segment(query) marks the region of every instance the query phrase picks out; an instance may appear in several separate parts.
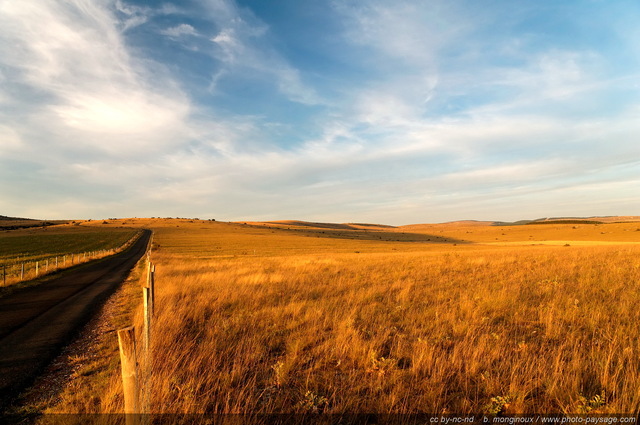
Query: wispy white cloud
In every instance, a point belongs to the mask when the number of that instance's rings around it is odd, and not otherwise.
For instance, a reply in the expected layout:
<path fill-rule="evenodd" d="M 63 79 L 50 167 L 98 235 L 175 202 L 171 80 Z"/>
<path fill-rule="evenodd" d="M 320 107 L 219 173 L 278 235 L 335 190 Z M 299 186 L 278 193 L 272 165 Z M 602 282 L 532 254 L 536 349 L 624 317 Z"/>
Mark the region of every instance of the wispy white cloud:
<path fill-rule="evenodd" d="M 12 83 L 21 86 L 30 96 L 14 100 L 29 126 L 35 125 L 52 136 L 43 139 L 37 138 L 30 142 L 111 152 L 139 152 L 156 144 L 164 145 L 169 142 L 168 138 L 179 132 L 189 111 L 189 102 L 175 85 L 159 72 L 152 72 L 130 55 L 112 14 L 109 10 L 90 1 L 79 0 L 71 3 L 49 1 L 4 3 L 0 19 L 0 24 L 4 29 L 0 34 L 0 53 Z M 19 133 L 30 129 L 16 124 L 13 130 Z"/>
<path fill-rule="evenodd" d="M 178 7 L 170 3 L 165 3 L 158 7 L 144 6 L 138 6 L 122 0 L 111 0 L 105 4 L 111 9 L 115 11 L 120 18 L 116 23 L 118 27 L 123 33 L 127 31 L 145 24 L 155 16 L 178 15 L 184 15 L 185 11 Z"/>
<path fill-rule="evenodd" d="M 454 3 L 441 1 L 431 1 L 427 7 L 419 3 L 403 1 L 392 3 L 374 0 L 369 2 L 355 2 L 333 1 L 333 6 L 345 19 L 345 37 L 348 42 L 366 47 L 396 61 L 392 66 L 398 66 L 397 61 L 413 66 L 417 65 L 431 68 L 435 65 L 442 50 L 457 40 L 471 28 L 471 22 L 466 20 L 467 16 L 456 12 Z"/>
<path fill-rule="evenodd" d="M 279 91 L 293 102 L 309 105 L 321 104 L 326 102 L 317 92 L 314 88 L 304 82 L 299 71 L 286 60 L 269 42 L 269 28 L 248 10 L 239 8 L 233 1 L 212 1 L 205 4 L 210 18 L 220 30 L 210 40 L 216 48 L 212 49 L 215 56 L 222 61 L 226 75 L 237 75 L 246 71 L 258 72 L 266 77 L 273 78 Z"/>
<path fill-rule="evenodd" d="M 177 38 L 184 36 L 199 36 L 199 34 L 194 27 L 188 24 L 182 24 L 171 27 L 161 31 L 161 33 L 170 37 Z"/>
<path fill-rule="evenodd" d="M 9 155 L 11 152 L 19 150 L 24 146 L 24 142 L 16 131 L 12 128 L 6 125 L 0 124 L 0 153 L 4 155 Z"/>
<path fill-rule="evenodd" d="M 116 0 L 114 6 L 116 10 L 126 17 L 122 20 L 121 26 L 123 31 L 126 31 L 132 28 L 142 25 L 148 21 L 150 12 L 150 9 L 138 7 L 123 3 L 121 0 Z"/>

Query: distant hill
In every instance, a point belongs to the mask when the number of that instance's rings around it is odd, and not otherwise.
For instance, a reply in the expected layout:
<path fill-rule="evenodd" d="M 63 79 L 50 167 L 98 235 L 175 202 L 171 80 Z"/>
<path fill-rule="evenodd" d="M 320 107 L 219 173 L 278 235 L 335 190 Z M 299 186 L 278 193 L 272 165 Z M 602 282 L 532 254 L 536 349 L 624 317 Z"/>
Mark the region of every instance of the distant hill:
<path fill-rule="evenodd" d="M 494 225 L 494 222 L 490 221 L 464 220 L 456 221 L 441 223 L 433 223 L 411 224 L 397 227 L 403 231 L 434 231 L 434 229 L 452 228 L 461 227 L 488 226 Z"/>
<path fill-rule="evenodd" d="M 296 220 L 280 220 L 257 222 L 238 222 L 240 223 L 258 226 L 271 226 L 281 228 L 307 228 L 341 230 L 368 230 L 381 231 L 395 229 L 400 229 L 403 231 L 414 231 L 431 229 L 436 228 L 450 227 L 491 226 L 511 226 L 545 224 L 598 224 L 628 222 L 640 222 L 640 216 L 593 216 L 591 217 L 548 217 L 529 220 L 520 220 L 512 222 L 498 221 L 463 220 L 441 223 L 420 223 L 398 226 L 393 226 L 380 224 L 360 223 L 335 223 L 311 222 Z"/>
<path fill-rule="evenodd" d="M 494 222 L 493 225 L 500 226 L 528 225 L 537 224 L 600 224 L 609 223 L 632 222 L 640 222 L 640 216 L 594 216 L 590 217 L 554 217 L 542 218 L 531 220 L 522 220 L 514 222 Z"/>
<path fill-rule="evenodd" d="M 256 222 L 242 222 L 244 223 L 254 225 L 267 226 L 271 225 L 279 227 L 290 227 L 323 229 L 342 230 L 377 230 L 394 228 L 394 226 L 376 224 L 358 223 L 333 223 L 311 222 L 295 220 L 276 220 L 278 221 Z"/>
<path fill-rule="evenodd" d="M 379 224 L 359 223 L 347 223 L 347 225 L 352 226 L 354 226 L 358 228 L 383 228 L 388 229 L 393 228 L 397 228 L 397 226 Z"/>
<path fill-rule="evenodd" d="M 47 220 L 43 220 L 24 218 L 11 217 L 0 215 L 0 230 L 12 230 L 24 228 L 37 227 L 42 227 L 51 226 L 55 225 L 69 223 L 65 220 L 55 220 L 51 221 Z"/>
<path fill-rule="evenodd" d="M 0 221 L 11 221 L 26 220 L 31 221 L 32 219 L 19 218 L 11 217 L 3 216 L 5 215 L 0 215 Z"/>
<path fill-rule="evenodd" d="M 455 221 L 443 223 L 442 224 L 446 225 L 450 225 L 454 226 L 458 225 L 475 226 L 482 226 L 491 225 L 495 223 L 491 221 L 468 220 L 458 220 L 460 221 Z"/>

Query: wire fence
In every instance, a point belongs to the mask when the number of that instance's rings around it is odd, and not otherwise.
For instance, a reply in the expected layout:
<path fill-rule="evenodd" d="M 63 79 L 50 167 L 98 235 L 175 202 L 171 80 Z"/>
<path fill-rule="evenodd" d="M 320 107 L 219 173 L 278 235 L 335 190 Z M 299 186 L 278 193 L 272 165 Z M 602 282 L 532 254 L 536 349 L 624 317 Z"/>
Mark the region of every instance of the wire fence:
<path fill-rule="evenodd" d="M 143 328 L 140 336 L 142 341 L 136 341 L 136 330 L 132 325 L 117 331 L 120 355 L 124 402 L 124 411 L 127 425 L 145 425 L 149 423 L 150 397 L 148 385 L 151 374 L 151 331 L 155 299 L 155 266 L 151 261 L 151 249 L 153 242 L 153 233 L 148 244 L 147 252 L 145 256 L 146 274 L 142 289 L 143 299 Z"/>

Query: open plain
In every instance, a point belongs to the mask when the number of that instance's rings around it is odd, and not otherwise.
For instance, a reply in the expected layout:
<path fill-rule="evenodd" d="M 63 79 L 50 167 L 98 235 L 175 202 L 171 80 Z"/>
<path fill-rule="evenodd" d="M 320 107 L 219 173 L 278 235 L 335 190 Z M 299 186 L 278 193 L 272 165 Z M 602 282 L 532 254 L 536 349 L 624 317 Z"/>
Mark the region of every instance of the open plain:
<path fill-rule="evenodd" d="M 507 226 L 470 222 L 395 227 L 357 224 L 341 225 L 296 222 L 230 223 L 181 219 L 132 220 L 133 225 L 154 229 L 152 260 L 156 265 L 157 315 L 152 335 L 152 375 L 146 386 L 154 413 L 449 413 L 480 412 L 496 414 L 531 413 L 629 413 L 640 408 L 640 371 L 637 360 L 640 350 L 637 325 L 640 321 L 640 223 L 555 223 Z M 122 400 L 118 370 L 95 363 L 64 390 L 55 402 L 45 407 L 46 412 L 122 412 Z M 111 334 L 107 350 L 105 357 L 117 356 L 115 335 Z M 143 324 L 138 311 L 134 324 L 139 330 Z M 81 388 L 105 388 L 99 394 Z"/>

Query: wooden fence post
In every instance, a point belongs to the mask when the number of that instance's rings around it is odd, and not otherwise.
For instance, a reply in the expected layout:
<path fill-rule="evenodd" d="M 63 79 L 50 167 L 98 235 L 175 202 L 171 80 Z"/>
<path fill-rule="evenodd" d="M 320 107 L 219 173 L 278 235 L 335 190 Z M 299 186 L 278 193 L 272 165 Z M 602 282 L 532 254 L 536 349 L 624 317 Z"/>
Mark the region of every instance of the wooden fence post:
<path fill-rule="evenodd" d="M 150 288 L 146 287 L 143 287 L 143 296 L 144 318 L 144 344 L 147 355 L 150 351 L 150 344 L 151 322 L 151 317 L 150 294 Z"/>
<path fill-rule="evenodd" d="M 127 425 L 133 425 L 139 423 L 137 415 L 140 413 L 140 408 L 138 372 L 138 365 L 136 357 L 135 330 L 133 326 L 118 330 L 118 337 L 120 353 L 122 378 L 125 404 L 124 413 L 127 414 L 126 419 Z"/>
<path fill-rule="evenodd" d="M 3 265 L 3 286 L 6 286 L 6 265 Z"/>
<path fill-rule="evenodd" d="M 150 313 L 153 314 L 155 306 L 154 307 L 155 299 L 155 265 L 148 260 L 148 270 L 146 283 L 145 287 L 150 288 Z"/>
<path fill-rule="evenodd" d="M 151 314 L 153 315 L 155 311 L 155 264 L 151 264 L 151 279 L 150 283 L 151 297 L 151 305 L 152 309 L 151 310 Z"/>
<path fill-rule="evenodd" d="M 147 259 L 147 278 L 143 289 L 144 322 L 145 328 L 145 347 L 148 353 L 150 350 L 150 343 L 151 325 L 154 308 L 154 300 L 153 296 L 154 290 L 154 276 L 155 266 Z"/>
<path fill-rule="evenodd" d="M 35 268 L 35 277 L 38 277 L 39 273 L 39 261 L 36 261 Z"/>
<path fill-rule="evenodd" d="M 20 279 L 21 281 L 24 280 L 24 261 L 21 266 L 21 277 Z"/>

